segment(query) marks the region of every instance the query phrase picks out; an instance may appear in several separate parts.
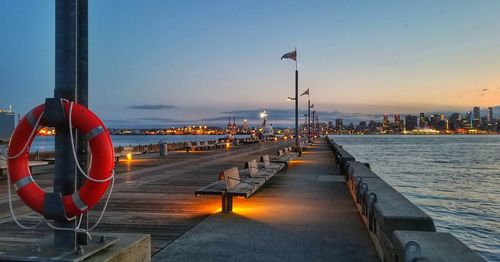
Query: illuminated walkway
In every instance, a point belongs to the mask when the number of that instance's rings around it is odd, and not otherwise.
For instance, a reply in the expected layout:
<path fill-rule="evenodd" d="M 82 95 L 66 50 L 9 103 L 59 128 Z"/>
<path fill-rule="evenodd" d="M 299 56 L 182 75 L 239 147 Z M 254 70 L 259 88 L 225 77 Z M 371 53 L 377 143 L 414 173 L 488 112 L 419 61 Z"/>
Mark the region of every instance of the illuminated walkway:
<path fill-rule="evenodd" d="M 351 199 L 342 176 L 334 165 L 333 156 L 325 142 L 321 140 L 300 158 L 292 163 L 287 170 L 272 178 L 259 192 L 249 199 L 239 199 L 235 201 L 234 214 L 212 214 L 154 256 L 153 261 L 323 261 L 378 261 L 378 257 Z"/>

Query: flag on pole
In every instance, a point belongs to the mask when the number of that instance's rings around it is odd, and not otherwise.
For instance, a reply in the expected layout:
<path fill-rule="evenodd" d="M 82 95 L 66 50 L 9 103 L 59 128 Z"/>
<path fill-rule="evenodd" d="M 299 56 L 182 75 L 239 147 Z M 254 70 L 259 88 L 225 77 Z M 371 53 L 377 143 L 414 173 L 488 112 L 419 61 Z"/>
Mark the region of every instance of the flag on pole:
<path fill-rule="evenodd" d="M 309 89 L 307 89 L 307 90 L 303 92 L 300 96 L 307 95 L 309 95 Z"/>
<path fill-rule="evenodd" d="M 310 107 L 310 108 L 314 108 L 314 104 L 313 103 Z"/>
<path fill-rule="evenodd" d="M 295 49 L 294 51 L 284 54 L 281 58 L 281 60 L 285 58 L 287 59 L 291 59 L 295 61 L 297 61 L 297 54 Z"/>

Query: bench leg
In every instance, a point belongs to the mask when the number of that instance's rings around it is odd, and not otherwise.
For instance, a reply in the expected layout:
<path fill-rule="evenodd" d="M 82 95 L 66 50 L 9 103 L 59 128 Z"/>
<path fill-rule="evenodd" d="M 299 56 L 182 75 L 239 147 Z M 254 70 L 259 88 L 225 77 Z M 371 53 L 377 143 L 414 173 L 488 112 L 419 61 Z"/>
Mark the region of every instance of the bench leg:
<path fill-rule="evenodd" d="M 225 195 L 222 195 L 222 211 L 223 213 L 227 213 L 232 212 L 233 200 L 233 199 L 232 195 L 227 194 L 223 194 Z"/>

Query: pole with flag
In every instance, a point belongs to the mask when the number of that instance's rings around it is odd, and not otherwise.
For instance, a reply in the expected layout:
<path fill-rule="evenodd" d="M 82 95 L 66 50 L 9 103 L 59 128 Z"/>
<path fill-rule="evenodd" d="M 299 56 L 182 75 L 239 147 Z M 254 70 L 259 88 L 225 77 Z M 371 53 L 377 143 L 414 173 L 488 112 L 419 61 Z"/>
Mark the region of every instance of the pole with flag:
<path fill-rule="evenodd" d="M 281 60 L 285 58 L 286 59 L 290 59 L 295 61 L 296 68 L 295 73 L 295 145 L 299 153 L 300 153 L 301 149 L 300 150 L 299 140 L 298 119 L 298 76 L 297 57 L 297 53 L 296 48 L 294 51 L 284 54 L 281 58 Z"/>
<path fill-rule="evenodd" d="M 308 135 L 308 142 L 311 142 L 311 134 L 310 111 L 311 106 L 310 103 L 310 92 L 308 88 L 307 90 L 303 92 L 300 96 L 307 95 L 308 95 L 308 112 L 307 117 Z"/>

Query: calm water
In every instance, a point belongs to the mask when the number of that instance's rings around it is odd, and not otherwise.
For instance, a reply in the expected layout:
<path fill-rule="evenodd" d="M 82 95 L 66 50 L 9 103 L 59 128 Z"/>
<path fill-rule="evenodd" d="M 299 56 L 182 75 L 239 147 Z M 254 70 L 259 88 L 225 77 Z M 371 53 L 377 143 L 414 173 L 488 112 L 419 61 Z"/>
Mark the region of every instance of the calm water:
<path fill-rule="evenodd" d="M 113 135 L 111 136 L 114 147 L 122 146 L 137 145 L 141 144 L 142 145 L 157 144 L 160 140 L 164 141 L 168 143 L 173 143 L 191 141 L 200 141 L 215 140 L 226 137 L 225 135 Z M 34 141 L 30 150 L 31 152 L 35 152 L 37 149 L 41 152 L 46 151 L 54 151 L 54 136 L 37 136 Z M 250 137 L 247 135 L 236 135 L 236 137 L 241 138 Z"/>
<path fill-rule="evenodd" d="M 370 163 L 372 170 L 394 187 L 433 218 L 439 231 L 450 232 L 489 261 L 500 261 L 500 136 L 365 136 L 357 136 L 341 135 L 332 137 L 360 161 Z"/>

